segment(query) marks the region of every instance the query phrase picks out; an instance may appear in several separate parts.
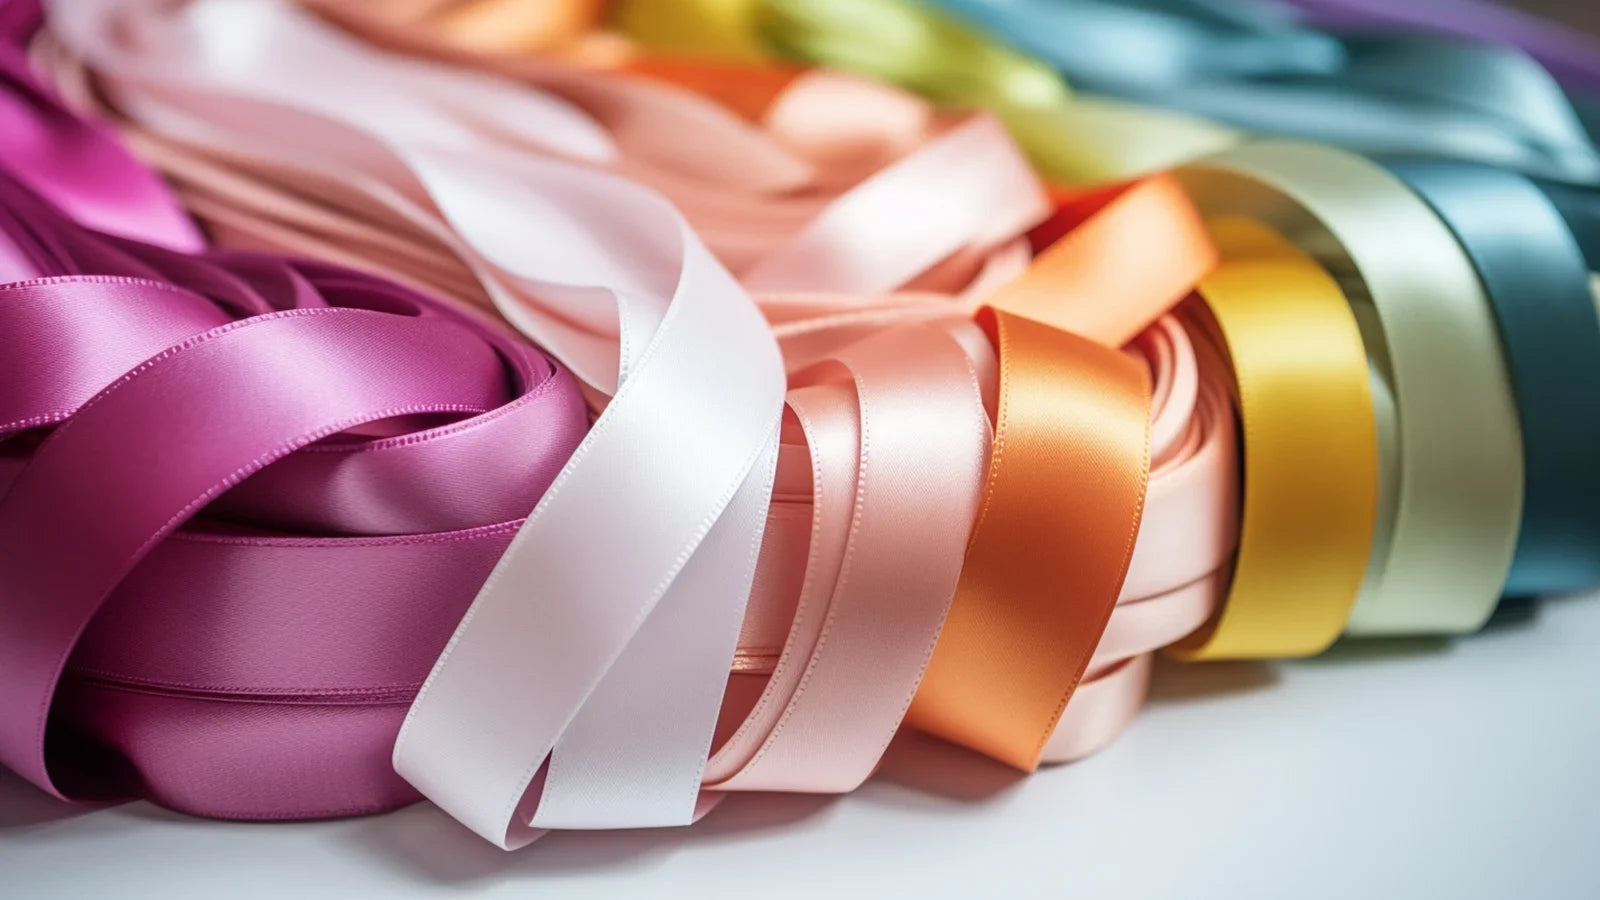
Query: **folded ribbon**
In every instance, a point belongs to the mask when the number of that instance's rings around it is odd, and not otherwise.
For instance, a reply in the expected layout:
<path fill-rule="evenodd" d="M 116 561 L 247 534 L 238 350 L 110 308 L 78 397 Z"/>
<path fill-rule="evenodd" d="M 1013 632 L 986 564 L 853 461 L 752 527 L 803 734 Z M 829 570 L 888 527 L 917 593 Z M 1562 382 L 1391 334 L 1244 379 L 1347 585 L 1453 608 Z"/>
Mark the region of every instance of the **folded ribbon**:
<path fill-rule="evenodd" d="M 275 3 L 199 4 L 181 10 L 114 1 L 52 5 L 51 26 L 76 52 L 92 59 L 119 101 L 185 138 L 221 152 L 273 148 L 272 163 L 347 184 L 368 208 L 386 206 L 457 253 L 482 279 L 504 316 L 551 347 L 596 391 L 611 396 L 602 415 L 500 558 L 416 697 L 395 746 L 394 765 L 404 777 L 484 837 L 508 848 L 531 840 L 543 826 L 683 824 L 696 815 L 701 771 L 749 587 L 775 462 L 784 377 L 775 345 L 752 304 L 663 200 L 629 182 L 549 157 L 490 154 L 463 165 L 475 145 L 445 119 L 409 114 L 401 98 L 339 73 L 356 62 L 324 38 L 298 31 Z M 591 123 L 548 103 L 526 136 L 590 158 L 606 151 Z M 272 41 L 293 35 L 297 52 L 323 51 L 319 63 L 279 67 Z M 233 36 L 254 39 L 217 57 L 196 36 L 225 23 Z M 629 752 L 629 736 L 644 727 L 654 736 L 647 759 Z M 416 84 L 417 96 L 460 86 L 443 78 Z M 627 548 L 629 566 L 604 558 L 608 548 Z"/>

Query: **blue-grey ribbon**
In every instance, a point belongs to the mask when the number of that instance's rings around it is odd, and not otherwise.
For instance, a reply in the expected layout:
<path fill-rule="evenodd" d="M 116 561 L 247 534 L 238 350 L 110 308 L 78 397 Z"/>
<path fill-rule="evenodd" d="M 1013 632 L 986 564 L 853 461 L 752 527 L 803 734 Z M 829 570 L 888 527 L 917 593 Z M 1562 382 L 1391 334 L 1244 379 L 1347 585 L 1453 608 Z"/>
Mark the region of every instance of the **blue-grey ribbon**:
<path fill-rule="evenodd" d="M 1307 138 L 1371 153 L 1411 153 L 1481 162 L 1575 183 L 1600 183 L 1600 155 L 1566 93 L 1538 63 L 1518 49 L 1421 34 L 1337 34 L 1307 28 L 1289 5 L 1261 0 L 924 0 L 1053 65 L 1077 87 L 1198 114 L 1257 132 Z"/>
<path fill-rule="evenodd" d="M 1517 173 L 1466 163 L 1389 160 L 1385 164 L 1425 200 L 1454 233 L 1477 270 L 1496 317 L 1512 381 L 1522 429 L 1525 459 L 1525 497 L 1518 543 L 1506 587 L 1508 596 L 1573 591 L 1600 582 L 1600 361 L 1600 327 L 1589 286 L 1589 266 L 1566 218 L 1541 188 Z"/>

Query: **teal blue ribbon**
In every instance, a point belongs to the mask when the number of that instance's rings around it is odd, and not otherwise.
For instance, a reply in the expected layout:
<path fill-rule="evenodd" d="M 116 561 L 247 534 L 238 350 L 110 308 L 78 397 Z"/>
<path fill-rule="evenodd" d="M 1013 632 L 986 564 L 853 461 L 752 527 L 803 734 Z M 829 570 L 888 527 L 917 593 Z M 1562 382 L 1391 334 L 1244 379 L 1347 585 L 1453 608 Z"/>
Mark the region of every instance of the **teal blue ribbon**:
<path fill-rule="evenodd" d="M 1554 186 L 1571 208 L 1567 215 L 1539 185 L 1519 174 L 1478 165 L 1454 162 L 1386 160 L 1384 164 L 1432 206 L 1471 258 L 1495 312 L 1517 400 L 1525 452 L 1525 499 L 1520 534 L 1505 593 L 1516 596 L 1573 591 L 1600 582 L 1600 366 L 1600 326 L 1589 287 L 1590 264 L 1569 222 L 1579 207 L 1600 213 L 1600 204 L 1583 204 L 1585 192 Z M 1600 253 L 1600 241 L 1591 241 L 1590 253 Z"/>
<path fill-rule="evenodd" d="M 1302 137 L 1370 153 L 1404 153 L 1475 161 L 1574 183 L 1600 183 L 1600 155 L 1566 93 L 1540 65 L 1520 50 L 1421 34 L 1336 34 L 1307 28 L 1288 5 L 1260 0 L 924 0 L 1047 62 L 1082 89 L 1187 111 L 1257 132 Z"/>
<path fill-rule="evenodd" d="M 1539 181 L 1540 187 L 1560 211 L 1583 251 L 1591 272 L 1600 272 L 1600 191 L 1547 181 Z"/>

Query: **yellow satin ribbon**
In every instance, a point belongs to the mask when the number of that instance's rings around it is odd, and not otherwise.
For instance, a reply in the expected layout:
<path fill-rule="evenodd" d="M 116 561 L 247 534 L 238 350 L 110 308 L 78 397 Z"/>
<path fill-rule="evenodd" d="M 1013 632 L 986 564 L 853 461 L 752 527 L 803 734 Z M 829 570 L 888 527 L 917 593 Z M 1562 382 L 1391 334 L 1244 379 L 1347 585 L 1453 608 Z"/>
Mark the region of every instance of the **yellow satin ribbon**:
<path fill-rule="evenodd" d="M 1154 172 L 1235 144 L 1237 132 L 1196 117 L 1123 102 L 1077 95 L 1047 66 L 911 0 L 622 0 L 616 7 L 611 23 L 650 51 L 740 61 L 785 59 L 847 71 L 895 84 L 947 106 L 988 108 L 1001 118 L 1044 176 L 1069 185 L 1121 179 Z"/>
<path fill-rule="evenodd" d="M 1317 263 L 1275 232 L 1247 218 L 1227 217 L 1207 223 L 1223 261 L 1198 287 L 1205 304 L 1186 309 L 1210 344 L 1197 341 L 1197 351 L 1215 353 L 1231 361 L 1243 436 L 1244 486 L 1240 541 L 1233 581 L 1218 617 L 1174 650 L 1175 655 L 1193 660 L 1301 656 L 1318 653 L 1340 636 L 1360 590 L 1372 545 L 1378 494 L 1378 446 L 1365 352 L 1357 322 L 1339 286 Z"/>

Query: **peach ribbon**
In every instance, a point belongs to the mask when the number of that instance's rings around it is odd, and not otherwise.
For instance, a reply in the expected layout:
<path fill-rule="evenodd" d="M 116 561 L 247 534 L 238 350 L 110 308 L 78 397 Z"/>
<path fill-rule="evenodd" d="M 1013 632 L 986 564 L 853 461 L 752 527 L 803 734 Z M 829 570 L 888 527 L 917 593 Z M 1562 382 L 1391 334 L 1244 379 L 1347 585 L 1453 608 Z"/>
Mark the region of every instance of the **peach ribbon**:
<path fill-rule="evenodd" d="M 869 773 L 918 682 L 952 596 L 982 490 L 981 475 L 1002 361 L 969 317 L 988 293 L 1020 272 L 1029 253 L 1017 236 L 1046 212 L 1041 195 L 1007 138 L 987 118 L 945 119 L 897 92 L 821 75 L 795 79 L 760 112 L 760 128 L 676 88 L 529 59 L 506 63 L 524 83 L 401 60 L 350 44 L 275 5 L 255 3 L 295 36 L 296 55 L 256 63 L 339 69 L 356 61 L 409 88 L 397 110 L 474 141 L 455 166 L 540 156 L 573 157 L 648 181 L 678 202 L 715 251 L 755 287 L 791 374 L 789 412 L 751 598 L 734 661 L 735 676 L 706 776 L 708 786 L 845 789 Z M 1235 497 L 1227 410 L 1176 320 L 1164 319 L 1132 345 L 1153 373 L 1152 478 L 1132 562 L 1103 635 L 1074 635 L 1094 651 L 1080 686 L 1043 751 L 1045 759 L 1074 758 L 1110 739 L 1138 706 L 1151 651 L 1184 635 L 1209 617 L 1229 553 Z M 230 119 L 202 137 L 138 101 L 140 84 L 118 77 L 116 93 L 138 147 L 174 175 L 188 199 L 225 241 L 336 258 L 399 275 L 468 302 L 504 301 L 504 286 L 476 258 L 483 225 L 445 227 L 379 181 L 328 170 L 295 148 L 293 130 L 229 137 Z M 1102 343 L 1120 344 L 1193 285 L 1146 278 L 1148 269 L 1176 272 L 1195 251 L 1183 227 L 1146 230 L 1134 241 L 1116 235 L 1147 217 L 1119 211 L 1161 207 L 1171 188 L 1161 179 L 1068 208 L 1054 225 L 1071 233 L 1010 296 L 1047 275 L 1065 280 L 1043 296 L 1078 299 L 1079 316 L 1097 316 L 1097 291 L 1130 308 L 1122 328 L 1096 333 Z M 595 327 L 577 307 L 539 319 L 537 336 L 559 350 Z M 171 88 L 210 111 L 225 112 L 230 94 L 192 80 Z M 64 54 L 54 59 L 64 85 L 86 98 L 84 71 Z M 934 499 L 906 478 L 930 475 L 943 486 Z M 519 308 L 496 303 L 515 324 L 531 325 Z M 807 761 L 818 748 L 837 748 L 837 761 Z M 641 765 L 611 749 L 602 758 L 623 767 Z M 843 128 L 826 114 L 857 110 Z M 562 824 L 600 823 L 574 814 Z"/>

